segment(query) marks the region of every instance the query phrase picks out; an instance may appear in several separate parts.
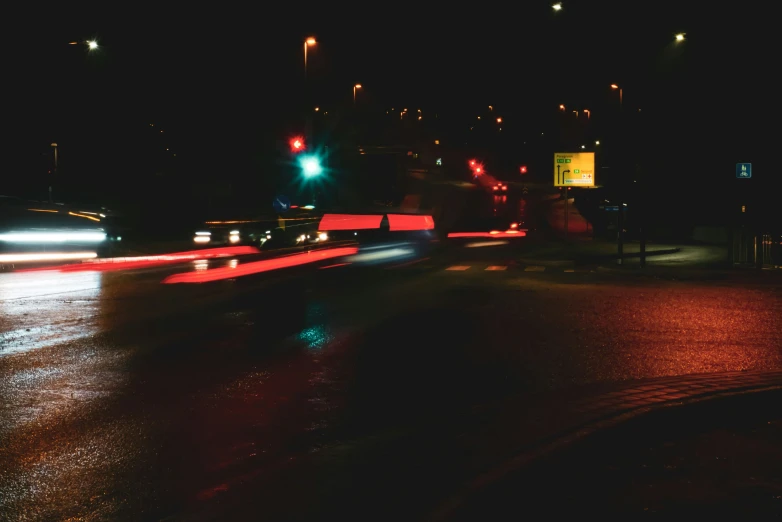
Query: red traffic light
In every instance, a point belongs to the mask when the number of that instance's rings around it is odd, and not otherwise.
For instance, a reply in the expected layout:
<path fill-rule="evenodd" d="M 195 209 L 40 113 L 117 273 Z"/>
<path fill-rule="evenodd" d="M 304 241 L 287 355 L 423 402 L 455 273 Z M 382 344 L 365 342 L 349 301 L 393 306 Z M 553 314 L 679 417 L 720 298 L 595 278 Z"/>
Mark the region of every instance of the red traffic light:
<path fill-rule="evenodd" d="M 474 159 L 470 159 L 468 163 L 474 174 L 476 176 L 480 175 L 484 173 L 483 165 L 478 162 L 478 161 Z"/>
<path fill-rule="evenodd" d="M 520 165 L 520 173 L 522 174 L 526 174 L 527 172 L 527 167 L 526 165 L 522 165 L 521 167 Z"/>
<path fill-rule="evenodd" d="M 303 138 L 299 137 L 295 137 L 290 139 L 290 147 L 293 152 L 299 152 L 305 150 L 305 143 Z"/>

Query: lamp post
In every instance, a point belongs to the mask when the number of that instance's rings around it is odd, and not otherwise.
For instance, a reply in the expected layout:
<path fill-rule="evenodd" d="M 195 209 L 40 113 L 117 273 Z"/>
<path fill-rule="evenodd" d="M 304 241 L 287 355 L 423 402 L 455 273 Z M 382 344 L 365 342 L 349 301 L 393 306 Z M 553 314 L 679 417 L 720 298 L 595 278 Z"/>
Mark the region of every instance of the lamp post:
<path fill-rule="evenodd" d="M 50 183 L 48 189 L 49 195 L 49 199 L 50 203 L 53 203 L 53 179 L 55 175 L 56 177 L 58 166 L 58 144 L 54 142 L 49 145 L 53 148 L 54 160 L 54 168 L 52 172 L 52 178 L 50 178 Z"/>
<path fill-rule="evenodd" d="M 312 46 L 316 45 L 317 41 L 314 37 L 308 37 L 304 42 L 304 73 L 306 78 L 307 74 L 308 56 L 308 48 Z"/>
<path fill-rule="evenodd" d="M 313 124 L 312 119 L 312 112 L 309 108 L 313 106 L 310 86 L 307 80 L 308 64 L 308 50 L 317 44 L 315 37 L 311 36 L 304 40 L 303 44 L 304 54 L 304 58 L 305 100 L 306 113 L 305 128 L 306 143 L 312 146 L 313 142 L 313 132 L 312 128 Z"/>
<path fill-rule="evenodd" d="M 616 90 L 618 90 L 619 96 L 620 108 L 622 107 L 623 101 L 623 89 L 619 86 L 616 84 L 611 84 L 611 89 Z"/>

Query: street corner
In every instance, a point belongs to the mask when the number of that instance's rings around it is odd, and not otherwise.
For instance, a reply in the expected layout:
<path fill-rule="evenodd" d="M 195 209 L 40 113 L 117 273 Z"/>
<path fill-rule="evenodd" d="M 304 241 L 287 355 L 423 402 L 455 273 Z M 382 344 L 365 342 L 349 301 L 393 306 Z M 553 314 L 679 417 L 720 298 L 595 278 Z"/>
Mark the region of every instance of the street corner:
<path fill-rule="evenodd" d="M 650 455 L 649 449 L 680 447 L 687 453 L 677 459 L 692 458 L 695 464 L 701 464 L 693 445 L 704 451 L 717 451 L 716 460 L 723 459 L 728 448 L 701 447 L 703 434 L 713 440 L 715 435 L 744 430 L 754 435 L 760 425 L 777 429 L 782 423 L 776 406 L 782 392 L 782 371 L 746 371 L 658 378 L 627 382 L 617 388 L 585 393 L 574 401 L 558 396 L 545 410 L 559 412 L 540 424 L 534 438 L 538 441 L 522 445 L 524 449 L 478 477 L 434 512 L 430 520 L 471 520 L 484 517 L 490 519 L 505 503 L 516 501 L 519 490 L 541 490 L 530 495 L 531 502 L 545 503 L 566 491 L 578 496 L 586 489 L 600 489 L 582 502 L 567 502 L 561 509 L 568 510 L 573 504 L 581 507 L 598 499 L 611 503 L 609 510 L 624 509 L 616 503 L 616 498 L 623 497 L 621 485 L 607 495 L 604 488 L 616 485 L 613 476 L 629 453 L 642 460 L 629 471 L 644 474 L 648 468 L 671 469 L 671 464 L 660 457 L 662 450 Z M 601 488 L 592 484 L 606 469 L 611 476 Z M 762 474 L 754 468 L 747 471 L 749 481 Z M 758 451 L 769 451 L 770 444 L 758 444 Z M 724 464 L 733 465 L 741 459 L 730 462 L 726 458 Z M 738 466 L 744 469 L 750 467 L 740 461 Z"/>

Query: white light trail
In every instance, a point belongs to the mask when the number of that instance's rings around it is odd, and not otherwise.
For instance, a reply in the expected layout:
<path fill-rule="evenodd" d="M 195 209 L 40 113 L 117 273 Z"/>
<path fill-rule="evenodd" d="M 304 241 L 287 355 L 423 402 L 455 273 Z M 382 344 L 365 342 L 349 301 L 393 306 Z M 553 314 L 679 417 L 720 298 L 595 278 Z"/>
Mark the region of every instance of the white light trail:
<path fill-rule="evenodd" d="M 77 242 L 100 242 L 106 240 L 106 235 L 104 232 L 92 231 L 73 231 L 63 232 L 41 231 L 29 231 L 27 232 L 11 232 L 0 235 L 0 241 L 15 243 L 54 243 Z"/>

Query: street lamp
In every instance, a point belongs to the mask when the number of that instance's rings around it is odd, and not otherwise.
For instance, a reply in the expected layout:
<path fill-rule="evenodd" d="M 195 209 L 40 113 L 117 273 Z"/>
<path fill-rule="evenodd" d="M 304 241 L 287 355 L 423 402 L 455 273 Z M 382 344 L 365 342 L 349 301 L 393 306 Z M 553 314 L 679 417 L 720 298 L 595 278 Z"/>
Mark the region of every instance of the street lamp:
<path fill-rule="evenodd" d="M 89 50 L 94 50 L 98 49 L 99 46 L 97 42 L 98 41 L 92 40 L 86 42 L 87 45 Z"/>
<path fill-rule="evenodd" d="M 681 42 L 685 40 L 685 33 L 679 33 L 675 35 L 675 41 L 677 42 Z"/>
<path fill-rule="evenodd" d="M 552 5 L 552 9 L 557 12 L 562 10 L 562 3 L 559 3 L 559 2 Z"/>
<path fill-rule="evenodd" d="M 591 111 L 587 109 L 584 109 L 583 112 L 587 115 L 588 119 L 589 120 L 591 116 Z"/>
<path fill-rule="evenodd" d="M 357 90 L 362 88 L 362 85 L 360 84 L 355 84 L 353 87 L 353 95 L 354 107 L 356 103 L 356 94 Z"/>
<path fill-rule="evenodd" d="M 559 107 L 559 108 L 561 111 L 565 111 L 566 108 L 564 104 L 560 104 Z"/>
<path fill-rule="evenodd" d="M 50 146 L 53 148 L 54 154 L 54 166 L 53 173 L 55 177 L 58 172 L 58 145 L 56 142 L 52 142 Z M 49 195 L 49 199 L 50 203 L 53 203 L 53 191 L 52 182 L 51 180 L 48 189 Z"/>
<path fill-rule="evenodd" d="M 308 37 L 304 42 L 304 66 L 305 78 L 307 74 L 308 48 L 317 44 L 315 37 Z"/>
<path fill-rule="evenodd" d="M 618 90 L 619 94 L 620 107 L 622 106 L 623 102 L 623 89 L 619 86 L 616 84 L 611 84 L 611 89 L 616 90 Z"/>

